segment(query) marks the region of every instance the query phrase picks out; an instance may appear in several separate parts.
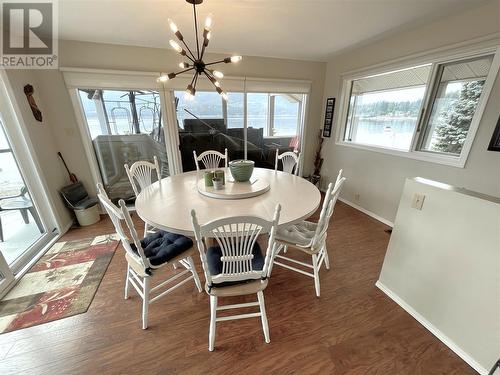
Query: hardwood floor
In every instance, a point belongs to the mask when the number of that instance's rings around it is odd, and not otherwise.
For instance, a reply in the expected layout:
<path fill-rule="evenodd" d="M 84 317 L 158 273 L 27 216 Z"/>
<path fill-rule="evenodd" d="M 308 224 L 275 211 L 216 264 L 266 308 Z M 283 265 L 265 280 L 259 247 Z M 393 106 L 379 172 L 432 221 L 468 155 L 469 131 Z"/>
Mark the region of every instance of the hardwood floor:
<path fill-rule="evenodd" d="M 380 271 L 389 238 L 386 226 L 342 203 L 338 203 L 329 231 L 328 246 L 332 267 L 330 271 L 321 270 L 321 298 L 315 298 L 313 279 L 275 266 L 265 297 L 270 330 L 271 343 L 265 345 L 259 318 L 218 323 L 215 352 L 208 352 L 209 301 L 206 294 L 197 292 L 193 284 L 187 283 L 165 298 L 150 306 L 149 329 L 141 330 L 140 313 L 141 307 L 140 298 L 135 294 L 128 300 L 122 299 L 126 265 L 121 247 L 117 251 L 87 313 L 18 331 L 0 335 L 0 374 L 193 374 L 208 373 L 227 374 L 310 373 L 335 374 L 475 374 L 470 367 L 410 316 L 374 286 Z M 113 232 L 111 221 L 104 219 L 98 224 L 82 229 L 71 230 L 61 240 L 68 240 Z M 254 297 L 228 299 L 222 303 L 247 301 Z M 196 264 L 201 279 L 203 274 L 198 258 Z"/>

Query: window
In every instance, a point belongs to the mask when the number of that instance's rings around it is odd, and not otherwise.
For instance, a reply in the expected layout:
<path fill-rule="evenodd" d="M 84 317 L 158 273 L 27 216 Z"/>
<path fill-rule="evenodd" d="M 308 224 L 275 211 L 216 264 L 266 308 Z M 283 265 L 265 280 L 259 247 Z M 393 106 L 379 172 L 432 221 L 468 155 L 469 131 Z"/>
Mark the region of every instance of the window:
<path fill-rule="evenodd" d="M 264 133 L 267 137 L 268 133 L 269 115 L 269 95 L 265 93 L 247 93 L 247 126 L 258 129 L 264 129 Z"/>
<path fill-rule="evenodd" d="M 421 150 L 457 155 L 460 155 L 465 141 L 484 86 L 485 81 L 491 66 L 493 56 L 487 56 L 482 58 L 440 65 L 438 73 L 439 80 L 433 99 L 433 103 L 426 126 Z"/>
<path fill-rule="evenodd" d="M 186 96 L 184 91 L 175 91 L 175 96 L 177 104 L 177 117 L 180 127 L 184 130 L 184 120 L 194 118 L 193 114 L 198 117 L 204 119 L 210 119 L 223 118 L 222 100 L 220 95 L 215 92 L 205 92 L 201 91 L 197 92 L 195 97 L 191 99 Z"/>
<path fill-rule="evenodd" d="M 227 124 L 228 128 L 244 128 L 244 93 L 228 93 L 227 112 Z"/>
<path fill-rule="evenodd" d="M 102 182 L 106 191 L 112 200 L 122 199 L 134 199 L 134 193 L 123 165 L 145 160 L 152 162 L 155 155 L 158 159 L 162 176 L 165 177 L 169 175 L 169 168 L 162 122 L 160 96 L 158 91 L 148 90 L 121 90 L 79 89 L 79 95 L 93 147 L 99 167 Z"/>
<path fill-rule="evenodd" d="M 463 152 L 465 143 L 471 142 L 480 117 L 476 112 L 481 100 L 485 100 L 483 93 L 487 77 L 493 62 L 493 53 L 480 56 L 470 57 L 449 61 L 423 64 L 380 74 L 370 75 L 344 81 L 344 102 L 340 117 L 343 124 L 340 140 L 345 144 L 351 144 L 406 156 L 453 165 L 464 166 L 467 155 Z"/>
<path fill-rule="evenodd" d="M 303 100 L 303 95 L 293 94 L 275 94 L 271 96 L 271 105 L 273 106 L 272 119 L 271 123 L 272 125 L 271 132 L 273 136 L 297 136 L 301 120 L 301 111 Z"/>
<path fill-rule="evenodd" d="M 364 78 L 352 81 L 351 93 L 346 132 L 344 140 L 350 142 L 409 151 L 413 134 L 417 126 L 418 119 L 425 93 L 425 89 L 430 70 L 430 65 L 422 66 Z"/>
<path fill-rule="evenodd" d="M 183 170 L 187 171 L 195 169 L 193 157 L 193 149 L 199 154 L 207 150 L 216 150 L 223 153 L 227 147 L 230 160 L 245 158 L 245 153 L 247 158 L 254 161 L 258 167 L 274 168 L 275 154 L 277 148 L 280 152 L 300 150 L 300 141 L 299 136 L 302 132 L 303 120 L 302 112 L 306 94 L 290 94 L 253 92 L 249 93 L 237 92 L 228 92 L 228 102 L 224 101 L 218 93 L 211 91 L 198 91 L 195 97 L 189 100 L 185 99 L 184 91 L 174 91 L 178 126 L 181 157 Z M 246 129 L 245 126 L 245 96 L 246 98 Z"/>

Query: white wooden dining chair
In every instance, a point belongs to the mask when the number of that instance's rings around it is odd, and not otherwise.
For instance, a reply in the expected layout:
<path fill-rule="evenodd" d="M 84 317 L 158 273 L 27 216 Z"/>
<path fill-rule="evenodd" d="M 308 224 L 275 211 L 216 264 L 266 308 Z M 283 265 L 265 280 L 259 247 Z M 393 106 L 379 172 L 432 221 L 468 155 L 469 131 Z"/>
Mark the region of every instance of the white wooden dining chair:
<path fill-rule="evenodd" d="M 320 285 L 319 272 L 324 262 L 326 269 L 330 269 L 330 262 L 326 243 L 328 226 L 335 207 L 336 202 L 346 178 L 341 176 L 342 170 L 338 174 L 336 184 L 330 183 L 327 191 L 325 195 L 322 208 L 318 222 L 303 221 L 284 228 L 278 229 L 276 237 L 277 246 L 273 256 L 274 261 L 271 265 L 271 270 L 273 265 L 277 265 L 313 278 L 315 283 L 316 296 L 320 297 Z M 312 260 L 311 264 L 297 260 L 288 256 L 280 255 L 281 250 L 286 253 L 288 249 L 297 249 L 311 256 Z M 302 266 L 302 269 L 295 266 L 295 265 Z M 308 270 L 312 269 L 312 273 Z"/>
<path fill-rule="evenodd" d="M 191 247 L 177 255 L 167 261 L 162 261 L 161 259 L 148 257 L 140 239 L 139 239 L 135 228 L 127 208 L 123 200 L 119 201 L 119 207 L 115 206 L 109 199 L 101 184 L 98 184 L 98 198 L 111 219 L 117 233 L 125 250 L 125 255 L 127 262 L 127 272 L 125 286 L 124 298 L 128 300 L 130 288 L 132 285 L 142 299 L 142 329 L 148 328 L 148 315 L 149 305 L 163 297 L 190 280 L 193 279 L 198 291 L 202 293 L 201 283 L 197 274 L 192 257 L 195 252 L 191 239 L 185 238 L 191 242 Z M 178 272 L 173 276 L 159 283 L 155 286 L 151 286 L 152 280 L 158 279 L 157 273 L 159 268 L 167 266 L 172 264 L 179 264 L 184 266 L 185 270 Z M 129 232 L 131 239 L 130 241 L 122 226 L 124 221 Z M 167 290 L 164 288 L 170 284 Z M 188 275 L 188 277 L 181 278 Z"/>
<path fill-rule="evenodd" d="M 281 160 L 284 172 L 296 175 L 298 175 L 299 171 L 300 157 L 302 153 L 297 153 L 290 151 L 285 152 L 279 155 L 279 149 L 276 149 L 275 164 L 275 171 L 279 170 L 278 169 L 279 160 Z"/>
<path fill-rule="evenodd" d="M 201 170 L 200 169 L 199 161 L 202 161 L 205 169 L 215 169 L 219 168 L 220 161 L 223 160 L 225 161 L 224 167 L 227 168 L 229 162 L 227 149 L 226 147 L 224 154 L 214 150 L 209 150 L 204 152 L 198 156 L 194 149 L 193 152 L 195 162 L 197 170 Z"/>
<path fill-rule="evenodd" d="M 153 158 L 153 163 L 146 161 L 138 161 L 134 163 L 129 167 L 127 163 L 124 165 L 126 172 L 136 196 L 137 197 L 142 190 L 153 183 L 153 182 L 161 180 L 161 173 L 157 157 L 155 155 Z M 150 233 L 154 233 L 157 229 L 145 222 L 144 232 L 144 236 Z"/>
<path fill-rule="evenodd" d="M 209 350 L 214 351 L 216 324 L 217 322 L 247 318 L 260 317 L 266 343 L 270 342 L 269 330 L 264 300 L 263 290 L 267 287 L 270 267 L 275 246 L 275 235 L 280 214 L 281 206 L 277 205 L 272 222 L 259 217 L 232 217 L 216 220 L 200 226 L 194 210 L 191 211 L 194 232 L 206 279 L 205 290 L 210 298 L 210 309 Z M 253 302 L 236 304 L 218 305 L 218 298 L 246 295 L 257 294 L 257 301 Z M 259 312 L 241 314 L 221 317 L 217 317 L 217 311 L 252 307 L 260 306 Z M 268 233 L 269 237 L 266 253 L 263 255 L 257 241 L 258 235 Z M 207 248 L 207 238 L 213 238 L 216 245 Z"/>

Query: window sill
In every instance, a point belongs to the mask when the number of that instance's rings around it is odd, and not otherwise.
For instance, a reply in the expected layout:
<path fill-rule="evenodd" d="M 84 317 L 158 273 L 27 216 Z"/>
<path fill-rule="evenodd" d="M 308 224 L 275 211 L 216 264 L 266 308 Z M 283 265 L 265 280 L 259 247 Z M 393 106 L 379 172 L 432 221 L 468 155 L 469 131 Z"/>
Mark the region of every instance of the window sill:
<path fill-rule="evenodd" d="M 463 156 L 459 157 L 443 155 L 420 151 L 404 151 L 395 149 L 391 149 L 349 142 L 341 141 L 336 141 L 337 146 L 338 145 L 370 151 L 394 156 L 403 157 L 416 160 L 439 164 L 460 168 L 464 168 L 466 160 Z"/>

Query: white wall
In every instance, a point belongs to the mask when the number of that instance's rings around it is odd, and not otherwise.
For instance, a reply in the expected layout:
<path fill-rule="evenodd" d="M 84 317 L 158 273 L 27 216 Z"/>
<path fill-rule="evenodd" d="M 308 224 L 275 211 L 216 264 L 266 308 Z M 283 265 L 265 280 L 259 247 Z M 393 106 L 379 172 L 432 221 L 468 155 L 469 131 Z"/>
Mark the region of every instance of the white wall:
<path fill-rule="evenodd" d="M 377 285 L 473 367 L 482 373 L 491 368 L 500 354 L 500 275 L 498 268 L 500 261 L 500 198 L 494 199 L 480 198 L 468 192 L 449 190 L 448 186 L 435 186 L 429 181 L 418 181 L 407 179 L 398 210 L 394 228 Z M 415 193 L 425 194 L 422 210 L 411 209 L 412 199 Z"/>
<path fill-rule="evenodd" d="M 20 118 L 18 119 L 25 127 L 35 154 L 32 156 L 38 163 L 41 168 L 40 174 L 47 187 L 47 191 L 54 209 L 54 215 L 60 229 L 65 228 L 71 221 L 71 216 L 69 212 L 65 207 L 59 194 L 59 189 L 69 183 L 69 179 L 59 158 L 56 152 L 60 150 L 54 130 L 55 125 L 58 120 L 56 115 L 58 106 L 53 103 L 44 95 L 43 84 L 39 79 L 42 75 L 38 72 L 34 70 L 5 70 L 8 82 L 12 88 L 14 95 L 11 99 L 17 103 L 20 111 Z M 25 95 L 23 89 L 26 84 L 30 84 L 34 86 L 36 100 L 39 108 L 42 112 L 43 120 L 41 123 L 34 119 L 32 112 Z"/>
<path fill-rule="evenodd" d="M 500 153 L 486 150 L 499 115 L 500 91 L 500 77 L 497 77 L 465 168 L 457 168 L 338 145 L 333 137 L 324 142 L 323 155 L 325 160 L 322 172 L 326 177 L 325 182 L 334 180 L 338 170 L 343 167 L 345 175 L 348 179 L 342 193 L 342 198 L 358 205 L 390 221 L 394 220 L 403 185 L 406 177 L 420 176 L 471 189 L 492 195 L 500 196 Z M 328 61 L 325 85 L 325 97 L 339 97 L 341 84 L 341 74 L 347 72 L 411 55 L 489 35 L 500 32 L 500 0 L 494 0 L 476 8 L 387 38 L 333 57 Z M 359 193 L 359 200 L 354 199 Z M 336 108 L 336 115 L 340 111 Z M 337 120 L 333 123 L 338 126 Z"/>

